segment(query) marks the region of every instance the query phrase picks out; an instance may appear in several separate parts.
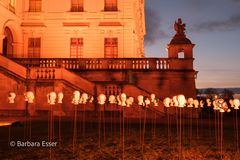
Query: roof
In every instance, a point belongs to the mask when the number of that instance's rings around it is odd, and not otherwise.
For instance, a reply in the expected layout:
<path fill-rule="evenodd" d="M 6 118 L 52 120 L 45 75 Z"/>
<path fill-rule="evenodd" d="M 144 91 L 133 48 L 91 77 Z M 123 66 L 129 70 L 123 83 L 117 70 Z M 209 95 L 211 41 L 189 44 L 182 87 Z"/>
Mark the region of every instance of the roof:
<path fill-rule="evenodd" d="M 187 38 L 185 37 L 187 36 L 183 36 L 175 35 L 171 41 L 170 40 L 170 44 L 192 44 L 192 42 Z"/>

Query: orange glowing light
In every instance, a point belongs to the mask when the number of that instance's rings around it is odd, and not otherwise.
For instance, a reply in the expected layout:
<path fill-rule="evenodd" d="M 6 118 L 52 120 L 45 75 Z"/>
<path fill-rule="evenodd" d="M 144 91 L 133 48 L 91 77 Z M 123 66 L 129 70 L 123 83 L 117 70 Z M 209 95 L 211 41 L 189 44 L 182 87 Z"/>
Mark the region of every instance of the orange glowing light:
<path fill-rule="evenodd" d="M 3 126 L 7 126 L 11 125 L 11 122 L 0 122 L 0 127 Z"/>

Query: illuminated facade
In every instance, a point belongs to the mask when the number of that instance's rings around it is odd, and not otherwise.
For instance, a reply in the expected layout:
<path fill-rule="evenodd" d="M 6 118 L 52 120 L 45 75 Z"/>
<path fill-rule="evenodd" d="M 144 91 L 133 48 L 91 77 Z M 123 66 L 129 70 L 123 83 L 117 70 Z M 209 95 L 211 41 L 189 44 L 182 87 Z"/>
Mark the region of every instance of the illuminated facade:
<path fill-rule="evenodd" d="M 0 48 L 1 52 L 11 57 L 28 58 L 114 58 L 136 58 L 144 57 L 144 44 L 143 44 L 145 32 L 143 0 L 93 0 L 89 1 L 85 0 L 62 0 L 60 4 L 58 0 L 2 0 L 0 3 L 0 15 L 1 21 L 0 25 L 1 29 L 1 43 L 13 43 L 11 46 Z M 13 38 L 10 40 L 6 41 L 6 36 Z"/>
<path fill-rule="evenodd" d="M 46 95 L 53 91 L 64 94 L 63 103 L 57 107 L 59 112 L 67 115 L 73 108 L 71 102 L 74 90 L 78 90 L 82 93 L 85 92 L 96 98 L 100 93 L 108 95 L 118 95 L 123 92 L 130 96 L 136 97 L 139 95 L 149 96 L 152 92 L 161 100 L 167 96 L 171 97 L 177 94 L 183 94 L 187 97 L 196 97 L 195 88 L 195 84 L 196 72 L 193 68 L 193 49 L 194 45 L 184 34 L 185 27 L 181 22 L 175 23 L 176 34 L 167 47 L 168 51 L 168 58 L 144 58 L 144 43 L 145 27 L 144 0 L 61 0 L 60 4 L 58 0 L 2 0 L 0 3 L 0 24 L 1 28 L 0 39 L 0 81 L 0 111 L 13 110 L 19 110 L 18 114 L 28 108 L 30 114 L 37 115 L 42 111 L 49 110 L 49 106 Z M 34 103 L 26 107 L 26 103 L 24 100 L 24 93 L 31 90 L 35 96 Z M 10 92 L 16 93 L 16 103 L 9 104 L 7 96 Z M 89 105 L 87 109 L 92 110 L 96 109 L 96 105 Z M 162 107 L 158 107 L 153 110 L 160 112 L 164 111 Z"/>

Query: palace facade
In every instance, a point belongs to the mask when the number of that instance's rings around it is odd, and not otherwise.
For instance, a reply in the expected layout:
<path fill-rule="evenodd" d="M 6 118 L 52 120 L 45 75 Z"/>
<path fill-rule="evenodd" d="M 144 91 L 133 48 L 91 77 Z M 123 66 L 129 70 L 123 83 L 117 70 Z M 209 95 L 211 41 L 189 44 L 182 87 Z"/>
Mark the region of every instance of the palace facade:
<path fill-rule="evenodd" d="M 168 52 L 168 58 L 144 58 L 145 19 L 144 8 L 144 0 L 61 0 L 61 2 L 57 0 L 0 0 L 0 7 L 0 99 L 0 111 L 3 115 L 5 112 L 16 114 L 28 109 L 30 114 L 37 115 L 42 111 L 49 110 L 49 105 L 47 101 L 47 94 L 52 91 L 58 92 L 63 92 L 64 96 L 62 105 L 58 105 L 58 109 L 65 114 L 73 110 L 71 102 L 73 91 L 78 90 L 82 93 L 87 93 L 95 98 L 101 93 L 108 95 L 117 95 L 124 93 L 135 98 L 139 95 L 149 96 L 152 92 L 161 100 L 166 97 L 171 97 L 178 94 L 183 94 L 187 97 L 196 97 L 195 84 L 196 72 L 193 67 L 193 49 L 194 45 L 186 36 L 184 32 L 186 26 L 180 21 L 175 23 L 176 34 L 167 46 Z M 25 91 L 33 91 L 35 98 L 33 104 L 26 105 L 24 98 Z M 8 96 L 10 92 L 16 93 L 16 98 L 13 104 L 8 102 Z M 163 112 L 163 108 L 159 107 L 153 110 L 157 112 Z M 96 109 L 96 105 L 90 105 L 92 109 Z"/>

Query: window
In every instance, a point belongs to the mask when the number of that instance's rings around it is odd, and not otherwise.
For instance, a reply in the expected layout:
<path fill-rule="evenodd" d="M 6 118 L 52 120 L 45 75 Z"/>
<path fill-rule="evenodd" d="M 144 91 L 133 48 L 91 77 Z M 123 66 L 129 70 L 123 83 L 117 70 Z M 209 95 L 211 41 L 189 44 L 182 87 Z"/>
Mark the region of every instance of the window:
<path fill-rule="evenodd" d="M 180 59 L 184 59 L 185 57 L 185 56 L 184 52 L 179 52 L 178 55 L 179 60 Z"/>
<path fill-rule="evenodd" d="M 117 0 L 105 0 L 105 5 L 104 10 L 107 11 L 117 11 Z"/>
<path fill-rule="evenodd" d="M 13 36 L 10 28 L 8 27 L 7 26 L 4 30 L 4 34 L 5 38 L 3 40 L 3 44 L 2 42 L 3 46 L 2 51 L 3 55 L 7 56 L 8 57 L 13 57 Z"/>
<path fill-rule="evenodd" d="M 15 0 L 10 0 L 9 5 L 9 10 L 14 13 L 15 13 L 15 2 L 16 4 Z"/>
<path fill-rule="evenodd" d="M 40 56 L 41 40 L 41 38 L 29 38 L 28 41 L 28 57 L 31 58 L 39 58 Z"/>
<path fill-rule="evenodd" d="M 71 38 L 70 47 L 70 58 L 82 58 L 83 56 L 83 38 Z"/>
<path fill-rule="evenodd" d="M 118 56 L 118 39 L 116 38 L 105 38 L 104 47 L 104 57 L 107 58 L 117 58 Z"/>
<path fill-rule="evenodd" d="M 71 0 L 71 12 L 82 12 L 83 10 L 83 0 Z"/>
<path fill-rule="evenodd" d="M 41 10 L 42 4 L 42 0 L 29 0 L 29 12 L 40 12 Z"/>

